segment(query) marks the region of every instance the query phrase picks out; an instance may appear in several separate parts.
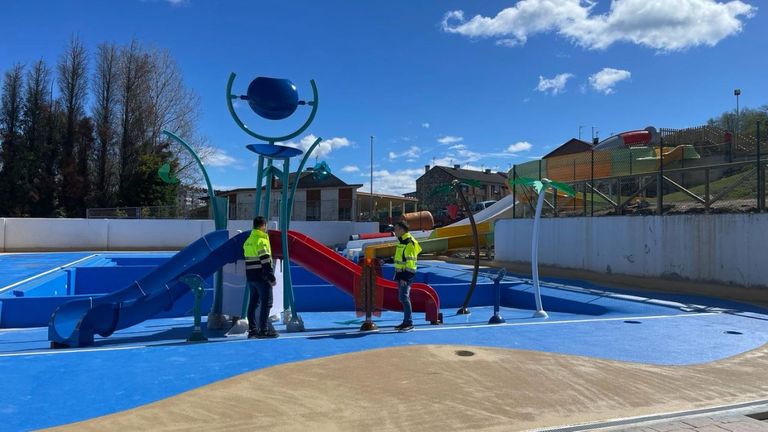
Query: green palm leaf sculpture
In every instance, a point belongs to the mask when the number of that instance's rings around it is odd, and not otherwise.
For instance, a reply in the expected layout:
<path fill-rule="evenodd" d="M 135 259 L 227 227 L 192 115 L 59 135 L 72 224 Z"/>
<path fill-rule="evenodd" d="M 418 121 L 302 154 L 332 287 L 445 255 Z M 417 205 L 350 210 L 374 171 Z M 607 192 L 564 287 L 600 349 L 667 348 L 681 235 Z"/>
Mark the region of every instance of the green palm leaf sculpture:
<path fill-rule="evenodd" d="M 570 185 L 545 178 L 539 180 L 525 177 L 520 177 L 509 181 L 509 186 L 514 187 L 517 185 L 531 187 L 537 192 L 538 196 L 536 210 L 534 220 L 532 238 L 532 257 L 531 261 L 533 281 L 535 292 L 536 308 L 535 317 L 548 318 L 547 314 L 543 309 L 540 290 L 538 267 L 538 245 L 540 222 L 544 199 L 547 188 L 552 188 L 554 193 L 560 191 L 569 196 L 575 196 L 575 191 Z"/>

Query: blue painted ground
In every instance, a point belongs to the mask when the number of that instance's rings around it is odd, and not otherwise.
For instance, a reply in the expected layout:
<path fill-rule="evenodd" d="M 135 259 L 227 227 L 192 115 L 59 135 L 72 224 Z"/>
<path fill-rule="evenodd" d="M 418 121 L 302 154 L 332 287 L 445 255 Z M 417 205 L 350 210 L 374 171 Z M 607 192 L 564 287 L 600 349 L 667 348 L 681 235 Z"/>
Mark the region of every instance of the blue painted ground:
<path fill-rule="evenodd" d="M 0 289 L 6 286 L 46 271 L 75 261 L 91 255 L 90 253 L 21 253 L 19 254 L 4 254 L 0 255 Z"/>
<path fill-rule="evenodd" d="M 191 330 L 191 318 L 153 320 L 123 331 L 87 350 L 49 351 L 45 329 L 35 329 L 0 331 L 0 369 L 4 371 L 0 386 L 0 430 L 21 430 L 41 428 L 87 419 L 139 406 L 239 374 L 275 365 L 364 350 L 414 344 L 457 344 L 543 351 L 663 365 L 683 365 L 707 362 L 739 354 L 768 342 L 768 314 L 732 303 L 727 310 L 706 308 L 687 312 L 676 306 L 654 304 L 650 301 L 630 301 L 546 287 L 543 292 L 548 295 L 582 296 L 583 300 L 609 307 L 612 311 L 600 317 L 552 312 L 547 320 L 532 318 L 530 310 L 503 308 L 502 315 L 508 320 L 506 325 L 490 326 L 486 324 L 493 311 L 490 307 L 475 307 L 470 316 L 455 316 L 453 310 L 444 310 L 446 324 L 442 326 L 419 325 L 412 333 L 394 333 L 391 328 L 402 319 L 399 313 L 385 312 L 377 322 L 383 329 L 377 333 L 359 333 L 359 322 L 352 312 L 302 313 L 309 332 L 283 335 L 277 340 L 247 340 L 242 337 L 216 338 L 206 344 L 187 344 L 182 342 Z"/>
<path fill-rule="evenodd" d="M 768 311 L 748 305 L 701 297 L 652 294 L 606 289 L 584 282 L 554 280 L 541 289 L 544 305 L 550 313 L 549 319 L 532 318 L 532 288 L 526 280 L 510 276 L 502 295 L 504 307 L 501 312 L 507 323 L 499 326 L 486 325 L 493 309 L 488 306 L 473 306 L 471 315 L 455 316 L 455 308 L 444 308 L 445 325 L 433 327 L 418 320 L 415 332 L 398 334 L 391 329 L 403 319 L 400 313 L 386 312 L 376 320 L 382 330 L 374 333 L 359 333 L 360 322 L 353 312 L 302 312 L 308 332 L 287 334 L 282 326 L 276 326 L 283 335 L 277 340 L 256 340 L 212 334 L 210 343 L 190 344 L 183 342 L 191 330 L 191 318 L 156 319 L 125 329 L 106 339 L 98 339 L 93 348 L 72 350 L 48 350 L 47 328 L 0 330 L 0 430 L 29 430 L 69 423 L 133 408 L 250 371 L 291 362 L 372 349 L 419 344 L 452 344 L 533 350 L 660 365 L 682 365 L 699 364 L 730 357 L 758 347 L 768 342 Z M 467 283 L 455 285 L 455 293 L 448 284 L 440 288 L 442 298 L 462 299 Z M 422 277 L 440 278 L 451 272 L 466 280 L 467 272 L 449 266 L 444 273 L 428 275 L 426 265 Z M 325 287 L 306 285 L 304 298 L 321 296 Z M 79 259 L 73 254 L 54 264 L 47 260 L 42 271 Z M 486 284 L 478 293 L 478 298 L 489 299 L 491 292 Z"/>

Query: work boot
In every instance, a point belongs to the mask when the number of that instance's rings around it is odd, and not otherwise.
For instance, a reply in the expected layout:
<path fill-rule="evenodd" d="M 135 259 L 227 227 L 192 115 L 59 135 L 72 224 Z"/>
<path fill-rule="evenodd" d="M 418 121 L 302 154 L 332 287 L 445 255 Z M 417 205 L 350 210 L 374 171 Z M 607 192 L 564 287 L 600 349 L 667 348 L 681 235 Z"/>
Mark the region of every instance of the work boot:
<path fill-rule="evenodd" d="M 395 330 L 399 332 L 405 332 L 412 331 L 414 327 L 412 323 L 410 322 L 405 322 L 404 320 L 404 322 L 396 326 L 395 325 Z"/>
<path fill-rule="evenodd" d="M 270 328 L 260 330 L 258 335 L 257 338 L 275 338 L 279 337 L 279 334 L 277 333 L 275 329 L 270 327 Z"/>

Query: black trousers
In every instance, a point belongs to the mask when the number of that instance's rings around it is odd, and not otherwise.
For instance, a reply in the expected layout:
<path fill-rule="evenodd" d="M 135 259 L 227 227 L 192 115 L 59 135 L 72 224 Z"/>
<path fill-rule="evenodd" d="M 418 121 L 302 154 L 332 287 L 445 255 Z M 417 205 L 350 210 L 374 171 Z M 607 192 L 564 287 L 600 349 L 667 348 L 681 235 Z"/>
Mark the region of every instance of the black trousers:
<path fill-rule="evenodd" d="M 261 280 L 248 280 L 249 298 L 249 302 L 247 311 L 247 315 L 249 330 L 266 330 L 268 317 L 273 304 L 273 296 L 272 287 L 268 282 Z M 259 308 L 258 321 L 256 321 L 256 311 L 257 307 Z"/>

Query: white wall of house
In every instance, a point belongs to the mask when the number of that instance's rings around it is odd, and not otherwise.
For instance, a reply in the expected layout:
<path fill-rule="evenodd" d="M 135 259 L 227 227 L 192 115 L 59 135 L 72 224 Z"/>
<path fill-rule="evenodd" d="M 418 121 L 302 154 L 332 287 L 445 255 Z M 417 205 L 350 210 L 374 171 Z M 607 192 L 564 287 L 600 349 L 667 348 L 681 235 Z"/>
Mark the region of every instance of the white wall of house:
<path fill-rule="evenodd" d="M 544 265 L 601 272 L 658 278 L 671 277 L 748 286 L 768 286 L 768 214 L 718 214 L 712 215 L 638 216 L 567 218 L 546 218 L 542 220 L 539 251 L 539 262 Z M 495 251 L 497 261 L 530 262 L 532 219 L 506 219 L 497 221 L 495 227 Z"/>
<path fill-rule="evenodd" d="M 339 188 L 325 188 L 321 190 L 321 212 L 320 216 L 322 221 L 336 221 L 339 217 Z M 255 192 L 239 191 L 233 199 L 236 199 L 235 214 L 236 219 L 249 219 L 253 214 L 253 210 L 255 203 Z M 292 221 L 306 221 L 307 217 L 307 189 L 296 189 L 295 196 Z M 278 217 L 280 210 L 281 193 L 273 190 L 270 199 L 270 217 Z M 352 196 L 353 202 L 356 203 L 357 195 L 353 189 Z M 351 215 L 355 214 L 354 207 Z"/>
<path fill-rule="evenodd" d="M 321 221 L 333 221 L 338 220 L 339 196 L 339 189 L 321 189 Z"/>

